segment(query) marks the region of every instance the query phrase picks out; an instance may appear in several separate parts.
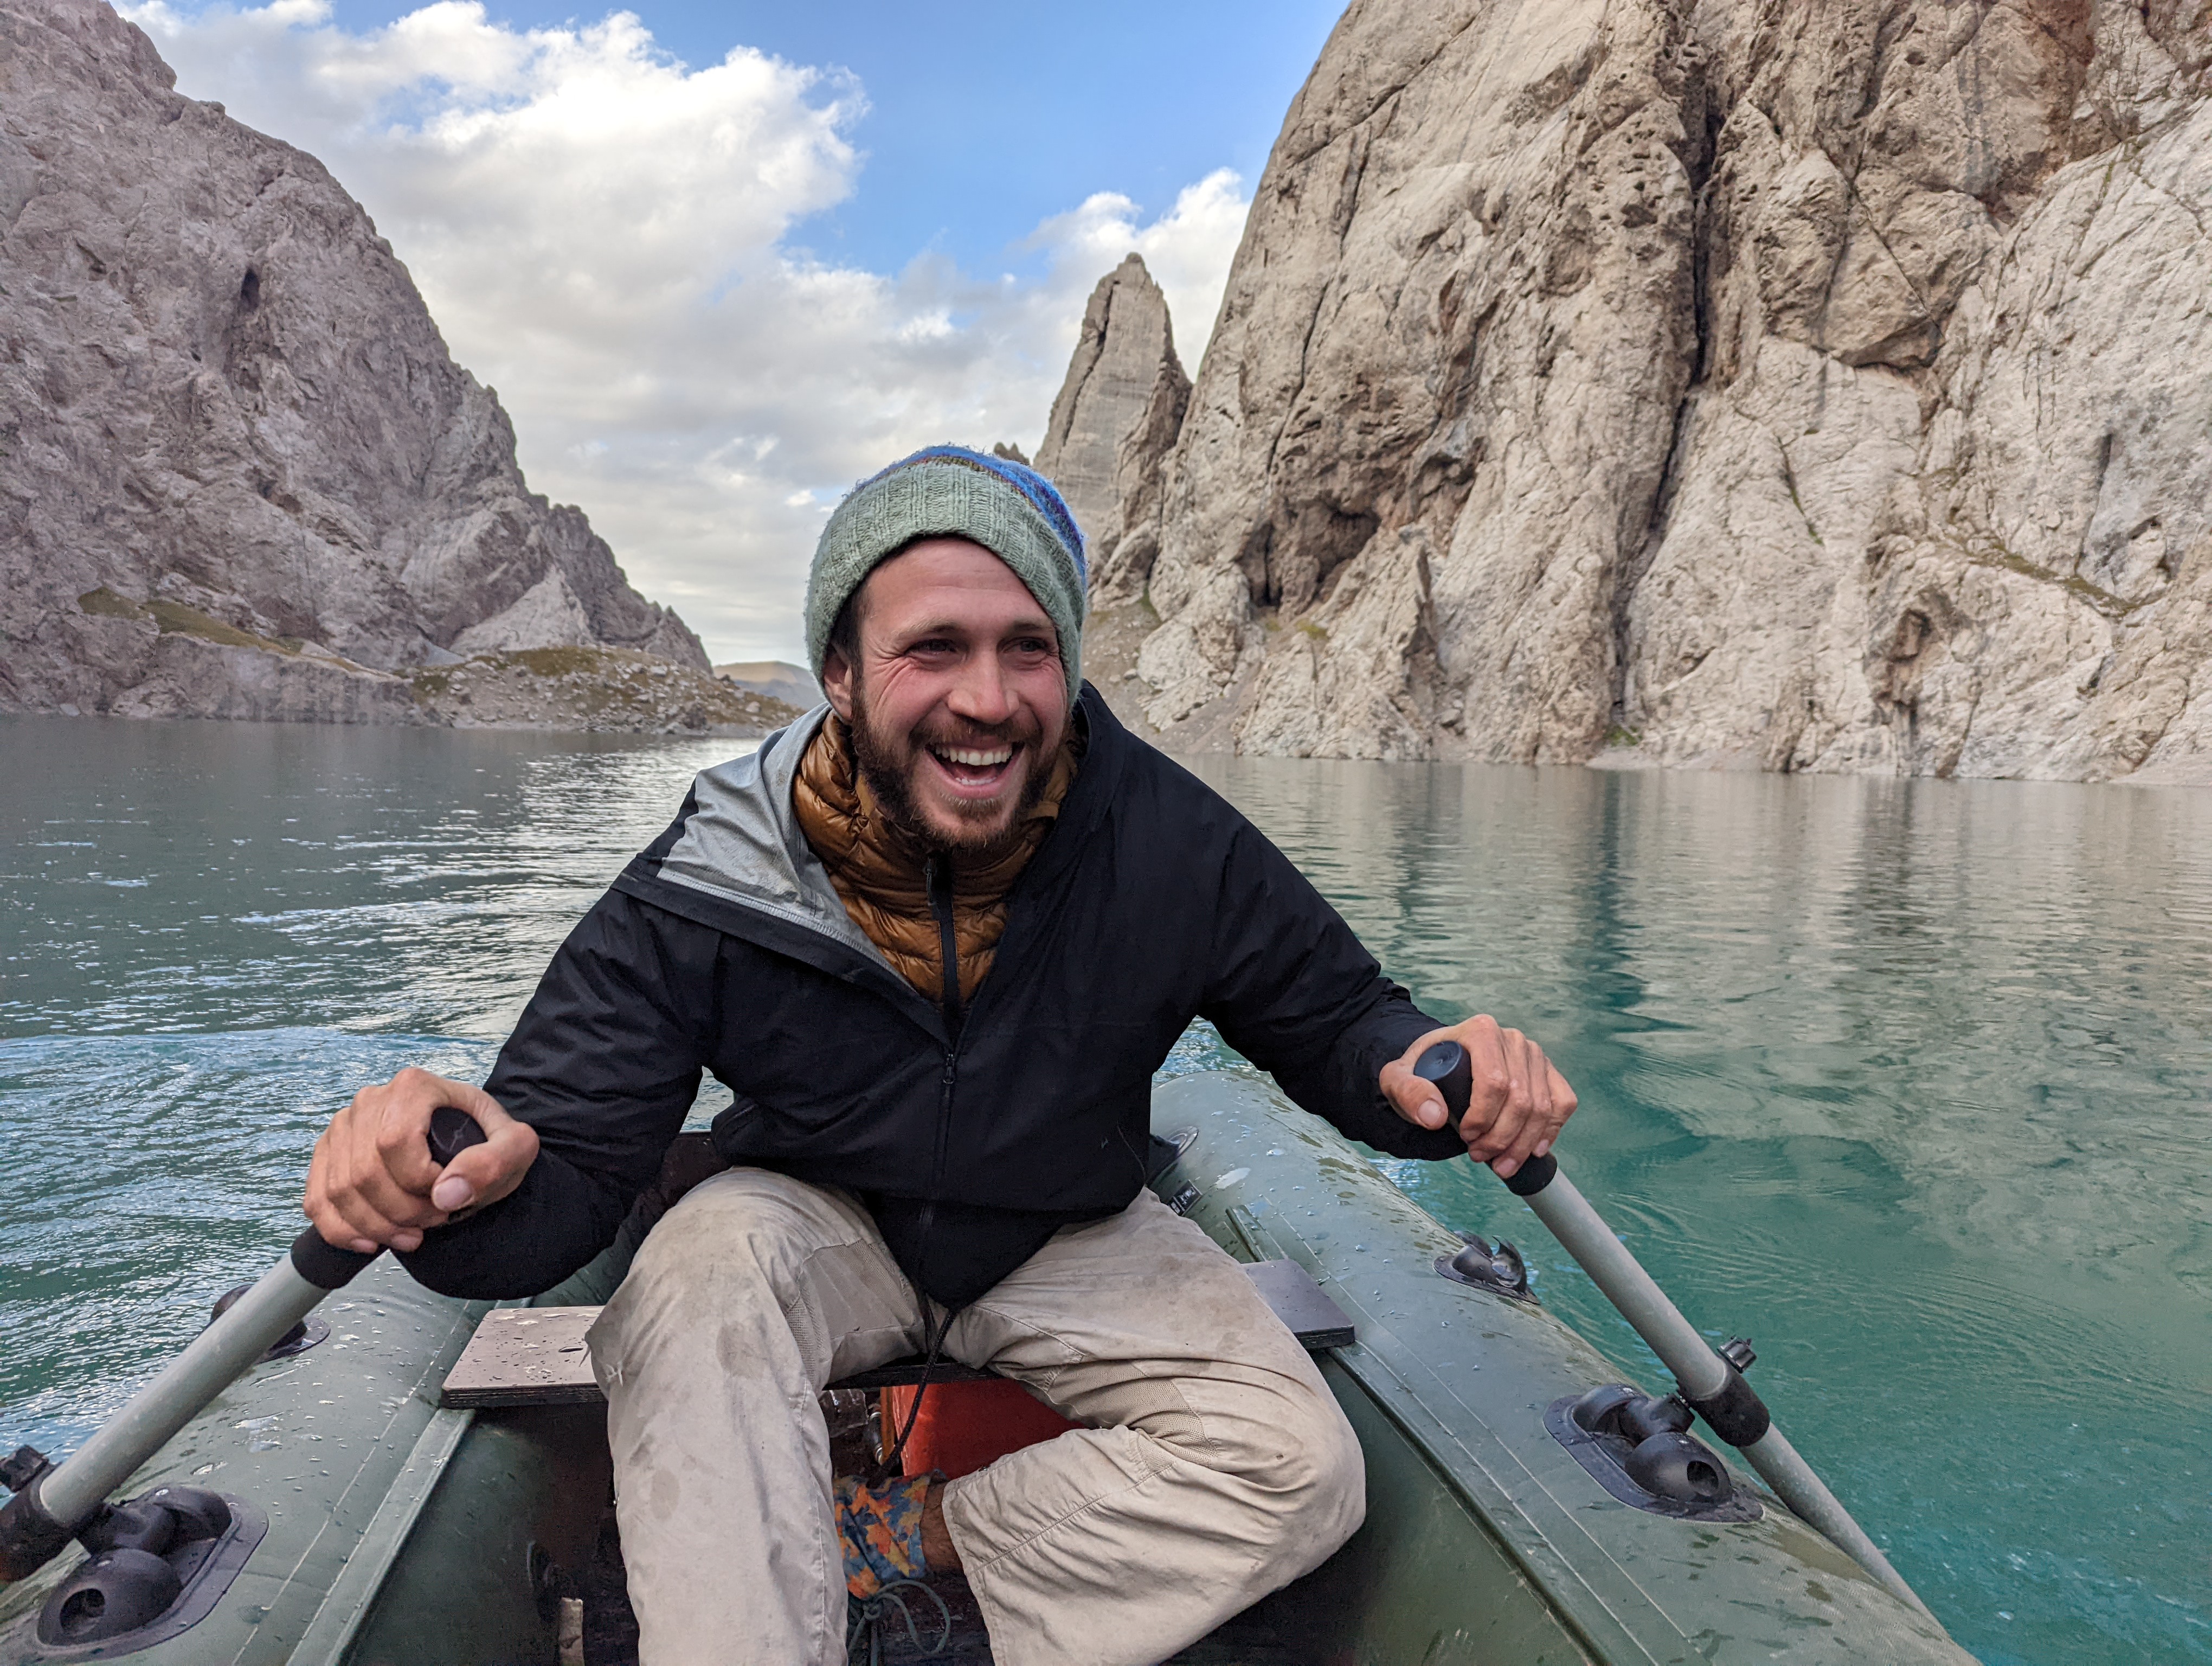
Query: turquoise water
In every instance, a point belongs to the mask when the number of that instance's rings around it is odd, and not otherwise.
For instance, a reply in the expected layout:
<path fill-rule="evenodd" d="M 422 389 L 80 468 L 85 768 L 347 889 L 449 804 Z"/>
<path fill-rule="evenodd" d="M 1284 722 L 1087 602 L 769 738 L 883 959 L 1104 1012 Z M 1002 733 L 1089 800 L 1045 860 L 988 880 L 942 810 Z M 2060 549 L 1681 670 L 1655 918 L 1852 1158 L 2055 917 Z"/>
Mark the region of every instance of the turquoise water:
<path fill-rule="evenodd" d="M 1782 1422 L 1966 1646 L 1990 1663 L 2212 1662 L 2212 1195 L 2206 1183 L 2212 1062 L 2212 793 L 1215 760 L 1199 766 L 1296 857 L 1432 1011 L 1488 1011 L 1542 1037 L 1584 1097 L 1560 1154 L 1592 1198 L 1699 1323 L 1757 1340 L 1759 1381 Z M 355 1087 L 408 1062 L 481 1071 L 562 932 L 729 744 L 0 718 L 0 1440 L 67 1449 L 197 1328 L 213 1295 L 262 1268 L 297 1229 L 296 1188 L 315 1129 Z M 1516 1203 L 1462 1164 L 1396 1166 L 1401 1181 L 1450 1223 L 1513 1237 L 1532 1255 L 1542 1297 L 1651 1383 L 1656 1368 Z M 1217 1058 L 1202 1032 L 1178 1049 L 1177 1068 Z"/>

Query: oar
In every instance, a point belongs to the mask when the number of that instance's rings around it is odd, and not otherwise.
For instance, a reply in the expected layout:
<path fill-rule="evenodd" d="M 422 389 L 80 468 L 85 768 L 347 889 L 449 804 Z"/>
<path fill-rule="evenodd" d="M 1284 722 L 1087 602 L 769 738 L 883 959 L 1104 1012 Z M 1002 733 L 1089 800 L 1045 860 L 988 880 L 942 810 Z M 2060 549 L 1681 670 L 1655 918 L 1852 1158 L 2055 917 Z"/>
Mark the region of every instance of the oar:
<path fill-rule="evenodd" d="M 1559 1168 L 1554 1156 L 1530 1158 L 1504 1184 L 1521 1197 L 1676 1377 L 1680 1396 L 1723 1441 L 1736 1448 L 1796 1515 L 1829 1538 L 1893 1594 L 1933 1620 L 1931 1613 L 1772 1421 L 1768 1409 L 1735 1365 L 1708 1345 Z M 1471 1066 L 1462 1046 L 1443 1041 L 1425 1050 L 1413 1070 L 1438 1086 L 1455 1122 L 1466 1112 L 1471 1096 Z"/>
<path fill-rule="evenodd" d="M 65 1461 L 56 1466 L 27 1446 L 0 1467 L 0 1477 L 15 1493 L 0 1513 L 0 1584 L 21 1579 L 42 1566 L 101 1514 L 109 1496 L 177 1432 L 306 1317 L 327 1295 L 346 1285 L 381 1253 L 360 1254 L 333 1247 L 311 1226 L 294 1242 L 288 1255 L 214 1320 L 176 1358 Z M 441 1167 L 485 1136 L 475 1120 L 457 1108 L 441 1107 L 434 1112 L 428 1138 L 430 1152 Z"/>

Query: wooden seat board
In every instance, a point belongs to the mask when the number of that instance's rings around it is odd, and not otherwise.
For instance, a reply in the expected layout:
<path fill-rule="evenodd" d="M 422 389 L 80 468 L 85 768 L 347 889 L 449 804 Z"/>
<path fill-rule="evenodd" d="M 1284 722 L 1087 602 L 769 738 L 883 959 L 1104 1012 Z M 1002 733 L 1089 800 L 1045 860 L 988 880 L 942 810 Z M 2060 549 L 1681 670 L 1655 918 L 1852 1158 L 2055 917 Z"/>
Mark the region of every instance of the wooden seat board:
<path fill-rule="evenodd" d="M 441 1406 L 474 1408 L 596 1403 L 604 1398 L 592 1371 L 585 1334 L 603 1310 L 595 1305 L 496 1309 L 487 1315 L 442 1384 Z M 1246 1264 L 1244 1269 L 1272 1310 L 1310 1351 L 1347 1346 L 1355 1340 L 1353 1322 L 1299 1264 L 1286 1259 Z M 872 1389 L 909 1385 L 923 1380 L 924 1359 L 912 1356 L 842 1378 L 832 1389 Z M 932 1382 L 975 1381 L 994 1373 L 941 1359 L 927 1372 Z"/>

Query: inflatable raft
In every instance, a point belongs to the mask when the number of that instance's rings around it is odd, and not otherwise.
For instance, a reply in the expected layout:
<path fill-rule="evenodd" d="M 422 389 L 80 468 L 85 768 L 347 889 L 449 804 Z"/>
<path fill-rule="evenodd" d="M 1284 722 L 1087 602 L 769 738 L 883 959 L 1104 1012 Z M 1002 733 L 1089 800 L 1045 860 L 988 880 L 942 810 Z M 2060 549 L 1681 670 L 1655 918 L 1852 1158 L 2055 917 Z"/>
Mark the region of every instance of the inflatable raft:
<path fill-rule="evenodd" d="M 1882 1585 L 1696 1432 L 1664 1384 L 1639 1384 L 1534 1300 L 1510 1250 L 1444 1230 L 1334 1132 L 1250 1077 L 1223 1073 L 1182 1078 L 1156 1091 L 1153 1128 L 1178 1150 L 1152 1186 L 1239 1260 L 1293 1263 L 1333 1299 L 1352 1337 L 1329 1329 L 1319 1359 L 1364 1448 L 1370 1498 L 1365 1525 L 1332 1560 L 1179 1659 L 1340 1666 L 1552 1666 L 1793 1662 L 1793 1666 L 1960 1666 L 1969 1660 L 1931 1618 Z M 212 1399 L 121 1487 L 93 1555 L 72 1547 L 0 1594 L 0 1666 L 126 1658 L 147 1666 L 489 1666 L 600 1660 L 579 1636 L 574 1572 L 591 1565 L 611 1490 L 602 1410 L 587 1389 L 490 1409 L 444 1405 L 447 1377 L 489 1309 L 422 1291 L 386 1257 L 323 1304 L 311 1326 Z M 620 1244 L 541 1304 L 604 1301 L 627 1264 Z M 0 1478 L 20 1490 L 49 1473 L 20 1453 Z M 919 1658 L 901 1628 L 884 1659 Z M 987 1660 L 973 1634 L 949 1658 Z"/>

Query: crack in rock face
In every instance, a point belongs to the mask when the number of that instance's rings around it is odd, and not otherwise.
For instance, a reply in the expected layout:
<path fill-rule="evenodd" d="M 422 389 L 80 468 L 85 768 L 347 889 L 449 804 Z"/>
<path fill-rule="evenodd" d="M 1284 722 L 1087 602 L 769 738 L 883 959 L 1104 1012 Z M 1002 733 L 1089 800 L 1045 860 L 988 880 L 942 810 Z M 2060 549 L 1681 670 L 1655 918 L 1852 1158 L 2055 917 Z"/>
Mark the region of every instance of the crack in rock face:
<path fill-rule="evenodd" d="M 1135 657 L 1142 712 L 1166 741 L 1286 754 L 2211 782 L 2212 506 L 2212 319 L 2203 272 L 2212 210 L 2212 19 L 2200 7 L 1972 3 L 1911 9 L 1838 0 L 1809 28 L 1801 9 L 1727 0 L 1696 5 L 1457 0 L 1427 7 L 1353 6 L 1297 99 L 1258 190 L 1215 331 L 1171 447 L 1150 437 L 1158 510 L 1115 523 L 1146 557 L 1114 581 L 1158 616 Z"/>
<path fill-rule="evenodd" d="M 0 709 L 405 723 L 453 721 L 416 693 L 413 675 L 473 657 L 574 648 L 645 657 L 696 673 L 702 722 L 740 722 L 717 704 L 704 651 L 678 616 L 640 597 L 581 513 L 532 494 L 518 469 L 510 422 L 493 395 L 453 362 L 405 271 L 362 210 L 313 159 L 183 96 L 146 35 L 97 0 L 0 0 Z M 672 721 L 670 710 L 617 698 L 599 703 L 656 728 Z"/>

